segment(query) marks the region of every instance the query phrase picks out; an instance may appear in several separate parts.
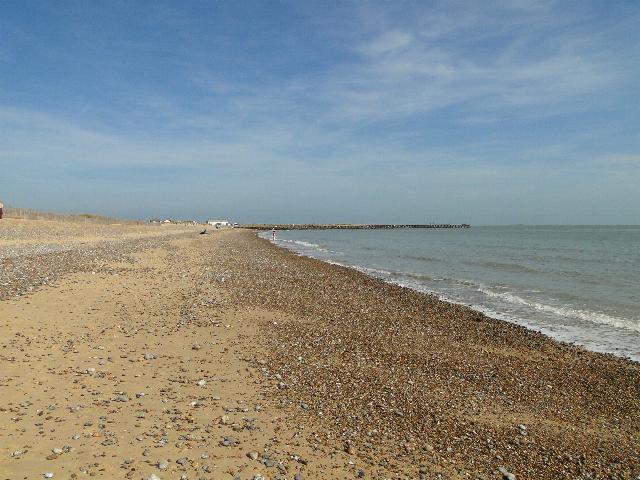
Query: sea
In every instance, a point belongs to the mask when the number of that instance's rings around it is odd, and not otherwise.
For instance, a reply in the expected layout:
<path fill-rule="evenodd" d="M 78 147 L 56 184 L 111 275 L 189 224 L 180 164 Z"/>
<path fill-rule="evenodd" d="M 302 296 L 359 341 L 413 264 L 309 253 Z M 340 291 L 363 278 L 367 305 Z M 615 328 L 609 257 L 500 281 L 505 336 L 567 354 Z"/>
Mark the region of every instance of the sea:
<path fill-rule="evenodd" d="M 610 353 L 640 362 L 640 226 L 472 226 L 467 229 L 312 230 L 278 230 L 275 243 L 299 254 L 352 268 L 385 281 L 435 295 L 441 299 L 469 306 L 490 316 L 525 326 L 559 340 L 583 346 L 590 350 Z M 271 240 L 271 232 L 261 232 L 262 237 Z"/>

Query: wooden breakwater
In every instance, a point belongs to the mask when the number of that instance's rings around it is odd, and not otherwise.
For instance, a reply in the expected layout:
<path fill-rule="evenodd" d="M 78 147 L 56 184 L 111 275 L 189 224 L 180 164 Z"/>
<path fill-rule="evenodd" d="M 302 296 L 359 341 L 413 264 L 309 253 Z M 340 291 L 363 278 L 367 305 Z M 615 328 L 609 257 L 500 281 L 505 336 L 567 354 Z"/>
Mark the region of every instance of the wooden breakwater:
<path fill-rule="evenodd" d="M 239 227 L 256 230 L 328 230 L 332 229 L 345 230 L 368 229 L 451 229 L 470 228 L 470 224 L 244 224 Z"/>

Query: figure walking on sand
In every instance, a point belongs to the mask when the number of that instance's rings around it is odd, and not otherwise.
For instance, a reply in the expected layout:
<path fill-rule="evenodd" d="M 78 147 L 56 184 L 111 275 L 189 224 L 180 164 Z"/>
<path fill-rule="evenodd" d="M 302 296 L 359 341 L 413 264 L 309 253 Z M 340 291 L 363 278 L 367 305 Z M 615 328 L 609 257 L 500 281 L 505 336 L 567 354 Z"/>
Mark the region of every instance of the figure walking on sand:
<path fill-rule="evenodd" d="M 272 241 L 275 242 L 276 238 L 276 232 L 275 228 L 272 228 Z"/>

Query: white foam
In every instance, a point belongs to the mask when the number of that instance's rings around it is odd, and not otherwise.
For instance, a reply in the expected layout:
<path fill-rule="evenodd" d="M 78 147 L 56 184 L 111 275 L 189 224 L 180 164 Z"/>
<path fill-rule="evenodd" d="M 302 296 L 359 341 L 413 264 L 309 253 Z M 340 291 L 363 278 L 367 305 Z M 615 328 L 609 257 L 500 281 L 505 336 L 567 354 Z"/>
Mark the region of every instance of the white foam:
<path fill-rule="evenodd" d="M 526 299 L 512 293 L 506 292 L 494 292 L 487 288 L 481 288 L 477 289 L 486 295 L 494 298 L 498 298 L 512 304 L 522 305 L 544 312 L 564 317 L 578 319 L 584 321 L 628 329 L 636 332 L 640 332 L 640 322 L 635 322 L 632 320 L 615 317 L 602 313 L 577 309 L 568 307 L 562 307 L 549 305 Z"/>
<path fill-rule="evenodd" d="M 293 243 L 299 245 L 309 248 L 320 248 L 320 245 L 314 243 L 297 240 L 288 240 L 288 241 Z"/>

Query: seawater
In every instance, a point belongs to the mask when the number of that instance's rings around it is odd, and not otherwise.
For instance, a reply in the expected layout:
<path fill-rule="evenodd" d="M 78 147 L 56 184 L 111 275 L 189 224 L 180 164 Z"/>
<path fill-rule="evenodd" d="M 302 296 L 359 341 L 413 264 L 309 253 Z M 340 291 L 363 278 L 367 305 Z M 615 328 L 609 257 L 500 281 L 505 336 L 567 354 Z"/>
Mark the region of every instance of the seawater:
<path fill-rule="evenodd" d="M 494 317 L 526 326 L 560 340 L 581 345 L 591 350 L 611 353 L 640 361 L 640 226 L 482 226 L 466 229 L 329 230 L 277 231 L 276 243 L 300 254 L 354 268 L 387 281 L 435 295 L 442 299 L 466 305 Z M 262 237 L 271 239 L 271 232 L 264 232 Z"/>

